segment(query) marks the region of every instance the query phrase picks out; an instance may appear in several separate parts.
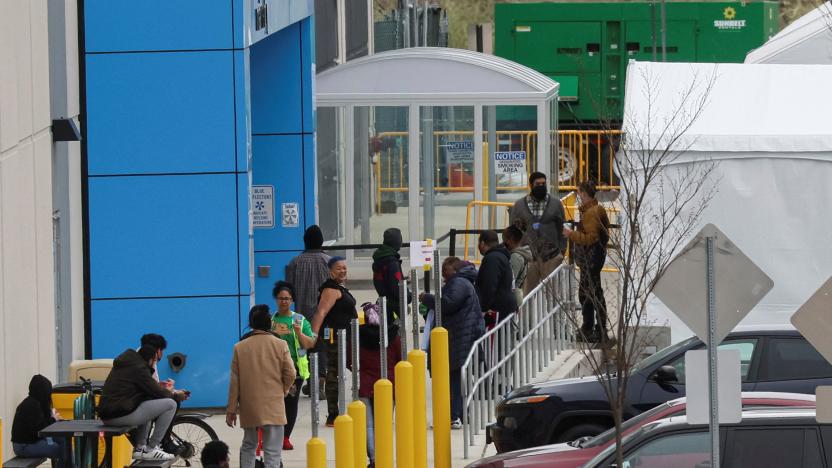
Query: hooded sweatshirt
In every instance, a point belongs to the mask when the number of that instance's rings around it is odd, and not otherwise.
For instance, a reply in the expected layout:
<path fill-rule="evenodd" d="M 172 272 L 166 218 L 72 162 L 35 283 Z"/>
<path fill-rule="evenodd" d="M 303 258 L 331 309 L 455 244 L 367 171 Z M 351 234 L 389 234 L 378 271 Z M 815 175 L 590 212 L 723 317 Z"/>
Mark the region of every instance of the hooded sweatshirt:
<path fill-rule="evenodd" d="M 517 301 L 513 292 L 513 276 L 510 264 L 510 254 L 503 244 L 498 244 L 486 252 L 483 256 L 476 283 L 477 294 L 483 312 L 493 310 L 504 314 L 514 312 L 517 308 Z"/>
<path fill-rule="evenodd" d="M 143 402 L 147 400 L 165 398 L 170 398 L 174 395 L 170 390 L 162 388 L 153 378 L 153 368 L 134 349 L 127 349 L 114 360 L 112 369 L 106 380 L 103 388 L 98 412 L 102 420 L 114 419 L 131 413 Z"/>
<path fill-rule="evenodd" d="M 400 255 L 397 250 L 388 245 L 384 244 L 373 253 L 373 262 L 372 266 L 373 276 L 373 284 L 378 295 L 387 298 L 388 310 L 399 316 L 400 306 L 399 285 L 403 278 Z M 408 293 L 408 302 L 410 302 L 410 294 Z"/>
<path fill-rule="evenodd" d="M 51 400 L 52 384 L 45 376 L 38 374 L 30 379 L 28 396 L 19 404 L 16 410 L 12 426 L 12 443 L 29 444 L 35 443 L 40 439 L 38 432 L 55 422 L 51 412 L 52 406 Z"/>

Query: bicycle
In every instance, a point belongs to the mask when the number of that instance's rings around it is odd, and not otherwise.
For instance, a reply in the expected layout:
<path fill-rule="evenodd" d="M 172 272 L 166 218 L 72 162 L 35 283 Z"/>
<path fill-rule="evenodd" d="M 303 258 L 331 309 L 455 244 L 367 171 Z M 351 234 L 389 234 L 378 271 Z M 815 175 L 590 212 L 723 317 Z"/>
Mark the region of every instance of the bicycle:
<path fill-rule="evenodd" d="M 207 442 L 220 440 L 214 429 L 204 421 L 210 415 L 202 413 L 177 413 L 171 423 L 170 440 L 163 442 L 175 444 L 177 457 L 173 463 L 173 466 L 180 466 L 191 467 L 191 459 L 199 460 L 202 449 Z"/>

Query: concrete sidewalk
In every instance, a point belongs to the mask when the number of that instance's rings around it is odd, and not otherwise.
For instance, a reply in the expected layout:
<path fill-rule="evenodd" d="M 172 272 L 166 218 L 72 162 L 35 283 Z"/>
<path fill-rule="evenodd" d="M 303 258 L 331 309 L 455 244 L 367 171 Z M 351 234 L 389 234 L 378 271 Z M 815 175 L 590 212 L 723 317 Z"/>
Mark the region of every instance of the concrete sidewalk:
<path fill-rule="evenodd" d="M 299 414 L 291 439 L 295 447 L 293 451 L 283 451 L 283 460 L 285 468 L 301 468 L 306 466 L 306 443 L 311 437 L 311 401 L 309 397 L 301 396 Z M 469 447 L 469 459 L 463 459 L 463 430 L 451 430 L 452 464 L 454 468 L 460 468 L 484 456 L 494 455 L 495 451 L 493 444 L 486 446 L 484 432 L 475 437 L 476 445 Z M 577 375 L 582 359 L 581 353 L 576 351 L 565 351 L 536 377 L 535 381 L 540 381 Z M 231 452 L 231 467 L 239 467 L 239 449 L 244 431 L 238 428 L 229 428 L 225 423 L 225 418 L 222 413 L 210 417 L 207 421 L 217 432 L 220 438 L 229 445 Z M 324 427 L 322 419 L 318 435 L 326 442 L 328 466 L 334 468 L 334 429 Z M 431 405 L 430 381 L 428 378 L 428 435 L 428 465 L 433 467 L 433 451 Z M 319 401 L 319 413 L 323 418 L 326 414 L 326 401 Z"/>

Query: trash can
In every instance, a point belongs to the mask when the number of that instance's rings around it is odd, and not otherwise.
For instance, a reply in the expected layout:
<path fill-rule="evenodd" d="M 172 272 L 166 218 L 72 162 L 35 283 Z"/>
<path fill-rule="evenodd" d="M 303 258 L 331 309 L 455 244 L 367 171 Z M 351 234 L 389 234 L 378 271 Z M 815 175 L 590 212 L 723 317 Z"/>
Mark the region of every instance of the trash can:
<path fill-rule="evenodd" d="M 74 401 L 84 393 L 84 389 L 81 382 L 71 382 L 58 384 L 53 386 L 52 400 L 53 406 L 58 412 L 63 419 L 69 420 L 74 419 Z M 133 447 L 126 435 L 113 437 L 113 454 L 112 458 L 113 462 L 113 468 L 122 468 L 128 466 L 132 463 L 132 453 Z M 95 398 L 96 405 L 98 405 L 104 381 L 92 381 L 92 387 Z M 104 438 L 100 437 L 98 447 L 98 461 L 99 465 L 103 459 L 105 448 Z"/>

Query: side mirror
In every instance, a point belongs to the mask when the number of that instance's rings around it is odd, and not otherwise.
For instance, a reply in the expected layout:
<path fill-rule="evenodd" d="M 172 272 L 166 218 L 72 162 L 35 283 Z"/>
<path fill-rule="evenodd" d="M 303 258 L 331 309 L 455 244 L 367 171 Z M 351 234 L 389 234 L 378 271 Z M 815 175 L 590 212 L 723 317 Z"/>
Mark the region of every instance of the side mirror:
<path fill-rule="evenodd" d="M 660 367 L 655 374 L 655 380 L 660 383 L 678 382 L 678 378 L 677 376 L 675 367 L 669 365 L 665 365 Z"/>

